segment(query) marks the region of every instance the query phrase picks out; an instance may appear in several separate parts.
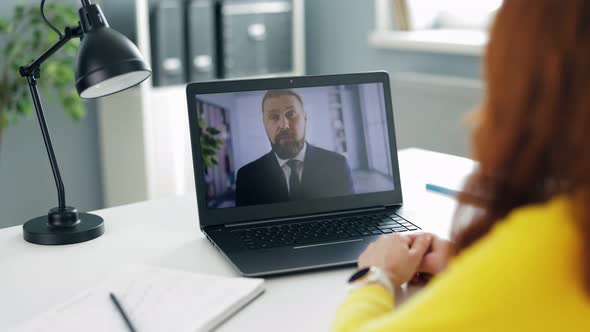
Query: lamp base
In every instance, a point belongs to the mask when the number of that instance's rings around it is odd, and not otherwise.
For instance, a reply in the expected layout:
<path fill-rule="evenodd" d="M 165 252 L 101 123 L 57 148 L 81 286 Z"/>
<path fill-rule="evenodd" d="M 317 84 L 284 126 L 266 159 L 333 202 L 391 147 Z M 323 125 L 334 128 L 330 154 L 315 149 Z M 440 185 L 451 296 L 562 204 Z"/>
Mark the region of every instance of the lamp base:
<path fill-rule="evenodd" d="M 102 218 L 93 214 L 83 213 L 79 213 L 80 222 L 74 226 L 70 227 L 55 227 L 49 225 L 47 215 L 35 218 L 27 222 L 23 226 L 23 236 L 26 241 L 31 243 L 45 245 L 58 245 L 73 244 L 88 241 L 96 238 L 100 236 L 104 233 L 104 222 Z"/>

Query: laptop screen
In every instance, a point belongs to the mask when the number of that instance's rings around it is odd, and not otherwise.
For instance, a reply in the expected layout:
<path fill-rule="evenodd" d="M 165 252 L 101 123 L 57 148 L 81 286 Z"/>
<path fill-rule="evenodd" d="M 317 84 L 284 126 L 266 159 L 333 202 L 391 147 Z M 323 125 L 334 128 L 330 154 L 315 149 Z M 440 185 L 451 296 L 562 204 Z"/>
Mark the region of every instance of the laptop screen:
<path fill-rule="evenodd" d="M 200 135 L 199 139 L 205 188 L 205 201 L 208 209 L 221 209 L 349 196 L 390 191 L 395 190 L 391 153 L 383 83 L 363 83 L 299 88 L 200 94 L 196 94 L 196 113 Z"/>

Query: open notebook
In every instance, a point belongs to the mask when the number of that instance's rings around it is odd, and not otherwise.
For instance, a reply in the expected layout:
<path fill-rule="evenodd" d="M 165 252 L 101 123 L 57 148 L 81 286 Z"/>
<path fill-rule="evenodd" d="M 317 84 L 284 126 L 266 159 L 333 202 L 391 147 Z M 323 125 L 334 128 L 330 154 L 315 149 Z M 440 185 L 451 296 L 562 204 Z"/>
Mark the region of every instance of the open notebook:
<path fill-rule="evenodd" d="M 12 332 L 53 331 L 67 332 L 72 331 L 99 331 L 122 332 L 129 331 L 123 319 L 110 300 L 109 292 L 116 294 L 137 330 L 142 332 L 151 331 L 209 331 L 265 291 L 262 279 L 231 278 L 203 275 L 182 271 L 149 266 L 132 266 L 93 288 L 86 291 L 63 304 L 16 328 Z"/>

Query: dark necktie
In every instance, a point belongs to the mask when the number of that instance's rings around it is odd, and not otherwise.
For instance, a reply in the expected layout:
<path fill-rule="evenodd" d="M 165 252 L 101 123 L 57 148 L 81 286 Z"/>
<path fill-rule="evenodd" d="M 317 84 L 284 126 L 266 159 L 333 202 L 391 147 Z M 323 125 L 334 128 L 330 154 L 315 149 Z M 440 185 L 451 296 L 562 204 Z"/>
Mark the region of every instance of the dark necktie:
<path fill-rule="evenodd" d="M 291 171 L 289 179 L 290 196 L 291 200 L 298 199 L 299 197 L 300 189 L 301 185 L 299 177 L 297 171 L 297 166 L 299 162 L 299 161 L 291 159 L 287 163 Z"/>

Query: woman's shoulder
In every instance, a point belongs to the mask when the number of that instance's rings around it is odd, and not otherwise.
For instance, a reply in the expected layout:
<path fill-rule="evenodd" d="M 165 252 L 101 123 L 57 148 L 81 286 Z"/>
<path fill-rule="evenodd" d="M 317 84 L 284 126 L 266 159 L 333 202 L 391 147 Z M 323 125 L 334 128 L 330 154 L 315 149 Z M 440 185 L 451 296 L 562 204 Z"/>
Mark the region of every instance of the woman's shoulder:
<path fill-rule="evenodd" d="M 561 195 L 542 203 L 537 203 L 528 205 L 515 209 L 507 216 L 506 220 L 523 220 L 541 218 L 545 218 L 548 216 L 557 217 L 561 219 L 567 219 L 572 221 L 573 215 L 573 207 L 572 200 L 569 196 Z"/>
<path fill-rule="evenodd" d="M 574 313 L 582 313 L 587 314 L 589 301 L 585 292 L 582 268 L 582 237 L 574 216 L 573 203 L 568 197 L 558 197 L 544 203 L 526 206 L 516 209 L 496 224 L 490 232 L 474 244 L 461 252 L 450 264 L 446 276 L 454 284 L 460 279 L 462 286 L 470 282 L 470 291 L 479 294 L 500 305 L 516 306 L 527 309 L 528 313 L 551 313 L 557 317 L 565 317 Z M 561 308 L 555 312 L 555 303 L 560 303 Z M 588 319 L 577 319 L 588 326 Z"/>
<path fill-rule="evenodd" d="M 558 243 L 572 244 L 577 239 L 581 239 L 579 232 L 577 228 L 574 213 L 572 200 L 567 196 L 559 196 L 542 203 L 532 204 L 517 208 L 512 211 L 504 218 L 496 223 L 492 230 L 479 241 L 484 244 L 488 242 L 503 242 L 505 246 L 511 243 L 519 247 L 521 252 L 527 248 L 535 249 L 539 246 L 544 246 L 549 242 L 554 246 Z"/>
<path fill-rule="evenodd" d="M 501 238 L 512 239 L 524 246 L 523 239 L 530 246 L 534 247 L 538 245 L 544 245 L 548 240 L 554 244 L 561 239 L 565 243 L 572 243 L 572 241 L 580 238 L 576 224 L 572 200 L 567 196 L 558 196 L 546 202 L 533 204 L 525 206 L 515 209 L 510 213 L 494 227 L 489 235 Z"/>
<path fill-rule="evenodd" d="M 582 238 L 574 217 L 572 200 L 565 196 L 560 196 L 543 203 L 525 206 L 514 210 L 494 226 L 490 232 L 473 245 L 460 253 L 453 262 L 460 266 L 461 262 L 465 263 L 486 266 L 500 275 L 505 273 L 517 275 L 534 283 L 545 281 L 565 278 L 569 280 L 575 275 L 580 276 Z"/>

